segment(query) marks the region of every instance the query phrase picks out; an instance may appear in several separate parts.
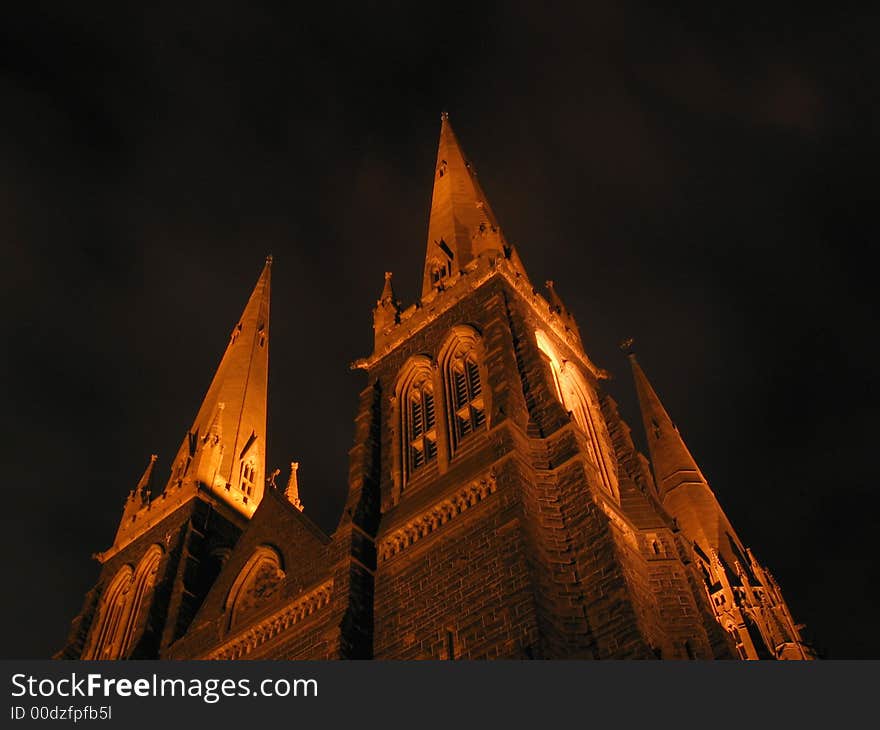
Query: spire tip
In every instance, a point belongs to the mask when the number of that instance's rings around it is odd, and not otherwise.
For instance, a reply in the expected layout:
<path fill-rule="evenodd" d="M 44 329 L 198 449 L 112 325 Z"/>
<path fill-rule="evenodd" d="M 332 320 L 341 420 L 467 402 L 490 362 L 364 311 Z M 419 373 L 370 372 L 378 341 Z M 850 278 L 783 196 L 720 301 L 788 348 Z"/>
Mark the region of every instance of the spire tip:
<path fill-rule="evenodd" d="M 634 344 L 635 340 L 631 337 L 627 337 L 619 343 L 619 347 L 622 352 L 627 356 L 634 356 Z"/>

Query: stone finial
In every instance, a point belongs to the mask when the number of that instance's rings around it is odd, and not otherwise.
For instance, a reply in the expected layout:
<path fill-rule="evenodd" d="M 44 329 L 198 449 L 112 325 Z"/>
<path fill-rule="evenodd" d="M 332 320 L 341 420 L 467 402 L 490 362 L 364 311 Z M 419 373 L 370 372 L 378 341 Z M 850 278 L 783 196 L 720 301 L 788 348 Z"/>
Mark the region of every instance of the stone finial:
<path fill-rule="evenodd" d="M 290 475 L 284 494 L 290 503 L 299 510 L 303 511 L 304 507 L 299 498 L 297 470 L 298 472 L 299 462 L 291 462 L 290 467 Z"/>
<path fill-rule="evenodd" d="M 619 342 L 619 348 L 625 355 L 629 356 L 634 354 L 634 338 L 628 337 Z"/>

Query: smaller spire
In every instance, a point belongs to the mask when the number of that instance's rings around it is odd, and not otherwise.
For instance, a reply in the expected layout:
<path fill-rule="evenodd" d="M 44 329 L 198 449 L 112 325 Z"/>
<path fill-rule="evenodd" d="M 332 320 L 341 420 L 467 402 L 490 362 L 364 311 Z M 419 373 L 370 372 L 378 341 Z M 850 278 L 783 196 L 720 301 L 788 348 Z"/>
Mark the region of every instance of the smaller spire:
<path fill-rule="evenodd" d="M 707 481 L 686 445 L 684 440 L 632 352 L 632 340 L 626 345 L 635 383 L 659 499 L 668 514 L 676 519 L 686 537 L 700 546 L 703 551 L 714 550 L 731 569 L 743 551 L 742 544 L 728 520 Z"/>
<path fill-rule="evenodd" d="M 385 272 L 385 282 L 379 302 L 379 304 L 390 304 L 396 302 L 392 281 L 393 272 L 387 271 L 389 272 Z"/>
<path fill-rule="evenodd" d="M 663 502 L 667 495 L 682 485 L 697 483 L 709 486 L 675 425 L 641 367 L 633 350 L 634 342 L 633 338 L 627 338 L 620 345 L 630 362 L 635 383 L 645 431 L 655 475 L 655 479 L 660 498 Z"/>
<path fill-rule="evenodd" d="M 156 454 L 150 455 L 150 460 L 133 493 L 139 497 L 143 505 L 149 504 L 151 497 L 151 487 L 152 475 L 155 463 L 158 458 Z"/>
<path fill-rule="evenodd" d="M 400 303 L 397 299 L 393 288 L 392 277 L 392 272 L 385 272 L 385 278 L 383 290 L 377 303 L 373 313 L 375 337 L 377 344 L 383 332 L 383 331 L 399 322 L 399 317 L 401 309 Z"/>
<path fill-rule="evenodd" d="M 284 490 L 284 495 L 296 509 L 303 511 L 304 507 L 299 497 L 298 481 L 297 474 L 299 462 L 291 462 L 290 467 L 290 476 L 286 487 Z"/>
<path fill-rule="evenodd" d="M 240 512 L 250 517 L 261 499 L 265 483 L 266 404 L 267 400 L 269 327 L 272 255 L 267 255 L 264 266 L 241 315 L 233 329 L 227 346 L 193 423 L 179 450 L 171 483 L 181 486 L 188 469 L 191 476 Z"/>

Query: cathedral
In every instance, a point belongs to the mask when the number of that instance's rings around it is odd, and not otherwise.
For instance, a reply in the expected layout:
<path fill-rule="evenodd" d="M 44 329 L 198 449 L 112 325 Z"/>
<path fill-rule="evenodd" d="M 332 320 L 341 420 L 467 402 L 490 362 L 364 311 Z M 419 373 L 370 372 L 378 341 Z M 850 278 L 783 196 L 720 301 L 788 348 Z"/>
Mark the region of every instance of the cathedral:
<path fill-rule="evenodd" d="M 742 543 L 628 343 L 624 345 L 637 391 L 650 459 L 638 451 L 603 382 L 609 376 L 585 352 L 576 321 L 551 283 L 540 293 L 499 223 L 444 113 L 434 176 L 421 299 L 406 308 L 396 299 L 390 272 L 373 311 L 374 351 L 351 365 L 365 374 L 349 453 L 348 494 L 336 528 L 329 536 L 313 523 L 299 498 L 296 462 L 287 474 L 265 473 L 271 261 L 268 257 L 191 427 L 186 431 L 161 490 L 154 455 L 127 498 L 113 543 L 95 556 L 102 568 L 56 659 L 814 659 L 771 574 Z"/>

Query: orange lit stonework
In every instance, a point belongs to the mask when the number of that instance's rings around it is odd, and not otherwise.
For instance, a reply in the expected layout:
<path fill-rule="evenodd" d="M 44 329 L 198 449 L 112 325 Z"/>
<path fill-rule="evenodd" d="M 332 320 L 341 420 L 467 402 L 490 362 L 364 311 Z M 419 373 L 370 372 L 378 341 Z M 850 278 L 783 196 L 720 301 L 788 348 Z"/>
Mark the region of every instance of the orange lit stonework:
<path fill-rule="evenodd" d="M 267 262 L 239 321 L 197 416 L 171 465 L 171 476 L 162 492 L 151 492 L 154 458 L 128 499 L 113 546 L 97 556 L 103 569 L 58 656 L 65 658 L 381 658 L 394 659 L 517 658 L 812 659 L 773 577 L 741 542 L 641 368 L 630 353 L 652 461 L 637 451 L 602 381 L 608 377 L 585 353 L 575 320 L 549 281 L 546 298 L 533 286 L 515 249 L 508 243 L 445 114 L 441 124 L 421 300 L 403 309 L 395 296 L 390 272 L 374 311 L 375 350 L 352 366 L 367 375 L 355 422 L 355 444 L 350 453 L 348 497 L 336 530 L 327 536 L 310 519 L 299 498 L 295 462 L 283 487 L 265 473 L 266 405 L 271 260 Z"/>

